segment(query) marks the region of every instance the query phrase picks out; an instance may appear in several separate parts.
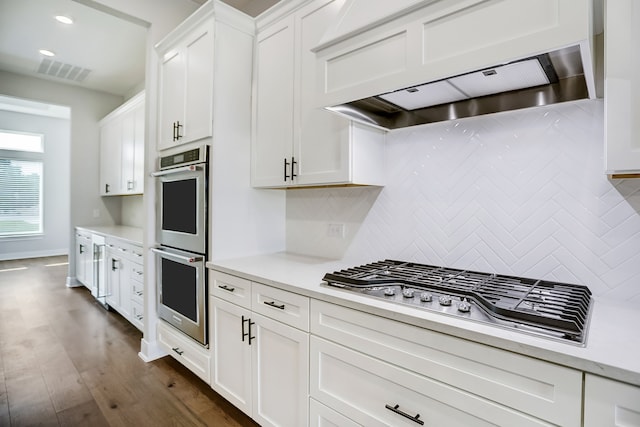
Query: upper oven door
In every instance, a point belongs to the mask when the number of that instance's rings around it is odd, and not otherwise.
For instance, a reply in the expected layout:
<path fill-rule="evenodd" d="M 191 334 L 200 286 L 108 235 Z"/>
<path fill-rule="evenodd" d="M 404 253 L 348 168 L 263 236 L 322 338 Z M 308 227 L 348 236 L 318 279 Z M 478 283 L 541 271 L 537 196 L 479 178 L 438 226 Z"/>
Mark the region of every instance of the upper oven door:
<path fill-rule="evenodd" d="M 157 187 L 157 240 L 162 245 L 201 254 L 206 254 L 207 238 L 206 228 L 207 214 L 207 192 L 206 171 L 204 165 L 192 165 L 153 173 L 159 180 Z"/>

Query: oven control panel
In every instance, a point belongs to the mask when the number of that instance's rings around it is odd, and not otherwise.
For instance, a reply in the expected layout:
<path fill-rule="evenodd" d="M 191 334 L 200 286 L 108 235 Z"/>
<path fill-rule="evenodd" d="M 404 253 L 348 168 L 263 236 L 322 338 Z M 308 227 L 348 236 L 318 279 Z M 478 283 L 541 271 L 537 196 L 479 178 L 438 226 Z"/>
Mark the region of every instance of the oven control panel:
<path fill-rule="evenodd" d="M 203 146 L 171 155 L 160 157 L 160 170 L 182 166 L 194 164 L 207 162 L 207 150 L 208 146 Z"/>

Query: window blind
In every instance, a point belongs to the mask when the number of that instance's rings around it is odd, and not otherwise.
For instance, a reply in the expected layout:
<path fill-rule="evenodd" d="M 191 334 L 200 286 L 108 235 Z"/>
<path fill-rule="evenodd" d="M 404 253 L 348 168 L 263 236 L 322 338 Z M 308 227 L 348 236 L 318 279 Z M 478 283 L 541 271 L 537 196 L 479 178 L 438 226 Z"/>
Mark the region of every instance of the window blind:
<path fill-rule="evenodd" d="M 0 158 L 0 237 L 35 234 L 43 233 L 42 214 L 42 187 L 43 165 L 42 161 L 20 160 L 5 158 Z"/>

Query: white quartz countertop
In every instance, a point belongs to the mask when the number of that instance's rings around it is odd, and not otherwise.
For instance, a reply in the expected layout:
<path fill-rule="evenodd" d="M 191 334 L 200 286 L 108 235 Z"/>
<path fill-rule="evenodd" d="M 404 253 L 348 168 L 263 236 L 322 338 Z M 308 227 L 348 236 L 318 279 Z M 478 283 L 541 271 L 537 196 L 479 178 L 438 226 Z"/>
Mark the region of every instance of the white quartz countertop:
<path fill-rule="evenodd" d="M 400 305 L 321 285 L 325 273 L 372 262 L 378 260 L 332 260 L 285 253 L 274 253 L 243 258 L 211 261 L 206 264 L 209 268 L 318 299 L 338 304 L 422 327 L 515 352 L 639 386 L 640 382 L 640 309 L 617 302 L 594 298 L 586 345 L 583 347 L 484 324 Z"/>
<path fill-rule="evenodd" d="M 128 242 L 132 244 L 139 245 L 143 245 L 143 229 L 135 227 L 116 225 L 112 226 L 78 226 L 75 228 L 101 235 L 114 237 Z"/>

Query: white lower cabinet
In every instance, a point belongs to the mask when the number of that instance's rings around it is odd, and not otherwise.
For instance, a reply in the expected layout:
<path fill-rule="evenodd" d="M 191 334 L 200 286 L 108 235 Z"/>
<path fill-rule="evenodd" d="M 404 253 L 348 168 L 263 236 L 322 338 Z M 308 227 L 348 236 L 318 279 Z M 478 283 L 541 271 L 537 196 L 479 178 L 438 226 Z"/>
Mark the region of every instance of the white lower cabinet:
<path fill-rule="evenodd" d="M 92 234 L 76 229 L 75 246 L 75 256 L 76 254 L 75 268 L 76 280 L 91 290 L 93 285 L 93 253 Z"/>
<path fill-rule="evenodd" d="M 609 379 L 589 374 L 585 375 L 585 391 L 584 396 L 585 402 L 584 427 L 602 427 L 606 426 L 633 427 L 640 427 L 640 387 L 634 386 Z"/>
<path fill-rule="evenodd" d="M 203 347 L 170 325 L 163 321 L 159 321 L 157 327 L 158 343 L 173 357 L 208 384 L 210 384 L 210 357 L 209 350 Z"/>
<path fill-rule="evenodd" d="M 105 300 L 109 307 L 116 311 L 135 326 L 142 331 L 144 315 L 143 302 L 144 288 L 142 248 L 114 238 L 106 238 L 106 291 Z"/>
<path fill-rule="evenodd" d="M 401 425 L 413 426 L 422 422 L 426 425 L 467 426 L 499 425 L 504 426 L 580 426 L 582 414 L 582 372 L 475 343 L 328 303 L 313 300 L 311 304 L 310 396 L 359 424 L 368 426 Z"/>
<path fill-rule="evenodd" d="M 307 426 L 308 419 L 309 333 L 290 325 L 300 317 L 295 313 L 308 312 L 308 298 L 275 289 L 279 299 L 267 298 L 258 308 L 263 314 L 256 313 L 249 299 L 236 299 L 235 289 L 243 290 L 252 289 L 252 300 L 256 301 L 263 297 L 272 288 L 217 272 L 212 272 L 211 293 L 209 299 L 210 321 L 210 334 L 212 351 L 211 370 L 211 387 L 252 418 L 262 426 Z M 273 315 L 268 318 L 265 312 Z M 238 301 L 245 306 L 237 305 Z M 289 306 L 295 307 L 289 311 Z"/>

